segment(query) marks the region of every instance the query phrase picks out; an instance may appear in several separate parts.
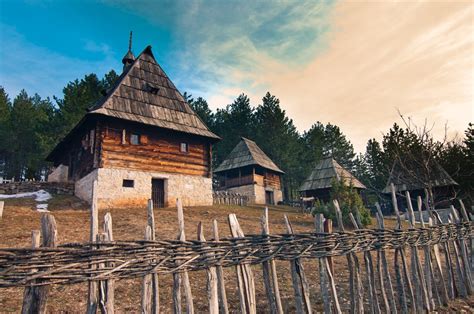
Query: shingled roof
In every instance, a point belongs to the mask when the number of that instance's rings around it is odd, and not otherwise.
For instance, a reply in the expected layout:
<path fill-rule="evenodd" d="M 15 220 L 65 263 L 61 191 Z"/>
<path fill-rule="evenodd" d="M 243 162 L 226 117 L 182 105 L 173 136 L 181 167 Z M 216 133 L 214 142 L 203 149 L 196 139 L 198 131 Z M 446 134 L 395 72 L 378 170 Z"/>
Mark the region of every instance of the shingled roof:
<path fill-rule="evenodd" d="M 396 191 L 402 191 L 423 190 L 427 184 L 421 181 L 425 180 L 428 181 L 421 171 L 419 167 L 413 166 L 410 174 L 407 170 L 402 168 L 399 162 L 395 162 L 383 193 L 391 193 L 390 186 L 392 182 L 395 186 Z M 431 185 L 434 187 L 449 186 L 458 185 L 439 163 L 433 160 L 431 163 L 431 171 L 430 175 L 431 179 Z"/>
<path fill-rule="evenodd" d="M 218 168 L 214 170 L 215 173 L 229 170 L 251 165 L 258 165 L 264 168 L 275 171 L 275 172 L 284 173 L 257 145 L 254 141 L 247 139 L 242 137 L 241 140 L 234 148 L 224 161 L 220 164 Z"/>
<path fill-rule="evenodd" d="M 215 139 L 220 138 L 211 132 L 189 105 L 156 61 L 149 45 L 124 72 L 105 98 L 96 105 L 89 109 L 88 115 L 98 114 L 136 122 Z"/>
<path fill-rule="evenodd" d="M 363 189 L 367 188 L 360 181 L 347 170 L 344 168 L 335 160 L 331 157 L 329 157 L 321 160 L 316 166 L 313 170 L 308 178 L 304 181 L 298 191 L 305 191 L 321 189 L 331 188 L 333 179 L 342 180 L 345 184 L 349 185 L 351 182 L 353 187 Z"/>

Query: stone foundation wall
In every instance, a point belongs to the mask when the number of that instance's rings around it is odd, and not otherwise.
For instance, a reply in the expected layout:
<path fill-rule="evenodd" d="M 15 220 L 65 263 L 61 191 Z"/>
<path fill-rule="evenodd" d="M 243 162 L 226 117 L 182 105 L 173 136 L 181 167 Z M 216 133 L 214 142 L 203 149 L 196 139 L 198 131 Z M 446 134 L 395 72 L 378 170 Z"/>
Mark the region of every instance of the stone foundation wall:
<path fill-rule="evenodd" d="M 60 165 L 54 169 L 53 170 L 48 176 L 47 181 L 50 182 L 68 182 L 68 166 L 62 165 Z"/>
<path fill-rule="evenodd" d="M 76 196 L 86 201 L 90 202 L 93 181 L 97 178 L 98 184 L 98 190 L 97 195 L 99 208 L 145 207 L 148 201 L 151 197 L 152 179 L 165 179 L 165 206 L 176 206 L 176 198 L 180 198 L 184 206 L 209 206 L 213 204 L 212 191 L 212 179 L 204 177 L 165 173 L 137 171 L 124 169 L 99 168 L 89 174 L 76 182 Z M 123 187 L 123 179 L 129 180 L 133 180 L 133 187 Z"/>
<path fill-rule="evenodd" d="M 68 183 L 31 181 L 26 181 L 24 182 L 18 182 L 4 183 L 0 184 L 0 194 L 15 194 L 29 192 L 34 192 L 40 190 L 45 190 L 53 194 L 59 194 L 74 195 L 74 183 Z"/>
<path fill-rule="evenodd" d="M 237 193 L 242 195 L 246 195 L 249 199 L 248 200 L 248 204 L 256 204 L 255 185 L 251 184 L 252 185 L 247 185 L 229 188 L 225 190 L 225 191 L 233 193 Z"/>

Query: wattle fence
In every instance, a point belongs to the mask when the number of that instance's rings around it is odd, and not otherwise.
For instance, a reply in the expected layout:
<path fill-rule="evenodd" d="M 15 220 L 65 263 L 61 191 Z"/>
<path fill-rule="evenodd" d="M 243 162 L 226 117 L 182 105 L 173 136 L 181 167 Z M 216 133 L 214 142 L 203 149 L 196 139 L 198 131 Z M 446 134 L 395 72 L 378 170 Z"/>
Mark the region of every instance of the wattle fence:
<path fill-rule="evenodd" d="M 401 230 L 401 220 L 396 203 L 394 209 L 398 219 L 397 228 L 393 230 L 386 229 L 381 211 L 377 213 L 378 229 L 363 229 L 357 216 L 350 215 L 354 230 L 346 231 L 343 226 L 341 212 L 335 201 L 338 230 L 332 231 L 332 222 L 317 214 L 315 218 L 315 229 L 307 233 L 294 233 L 290 222 L 285 215 L 286 234 L 270 234 L 267 209 L 264 211 L 261 222 L 262 234 L 245 236 L 235 215 L 229 215 L 228 222 L 232 238 L 220 238 L 217 222 L 213 221 L 213 238 L 205 241 L 202 225 L 198 225 L 198 240 L 187 240 L 184 231 L 184 217 L 181 202 L 177 202 L 179 229 L 177 240 L 155 239 L 155 225 L 152 201 L 149 203 L 145 239 L 134 241 L 114 241 L 111 216 L 108 212 L 104 218 L 103 230 L 99 232 L 97 207 L 94 200 L 91 209 L 91 243 L 58 244 L 55 218 L 49 212 L 41 217 L 41 246 L 39 230 L 32 233 L 32 248 L 0 248 L 0 288 L 25 287 L 22 313 L 45 312 L 49 285 L 62 285 L 89 282 L 87 313 L 114 313 L 114 281 L 126 278 L 143 278 L 141 306 L 143 313 L 158 313 L 160 309 L 160 294 L 158 288 L 160 276 L 170 273 L 173 277 L 173 313 L 181 313 L 184 305 L 186 313 L 195 313 L 188 271 L 206 270 L 207 276 L 207 296 L 210 313 L 229 313 L 223 268 L 234 267 L 236 275 L 234 285 L 238 287 L 241 313 L 257 313 L 254 271 L 262 271 L 268 309 L 272 313 L 284 313 L 278 280 L 289 274 L 276 272 L 275 261 L 287 261 L 290 265 L 290 274 L 294 292 L 296 313 L 313 313 L 315 305 L 311 303 L 309 283 L 303 265 L 312 258 L 318 261 L 321 297 L 325 313 L 341 313 L 343 302 L 349 302 L 352 313 L 411 312 L 432 311 L 457 297 L 467 297 L 473 293 L 471 273 L 474 265 L 473 252 L 474 225 L 461 202 L 460 213 L 452 206 L 449 222 L 443 224 L 435 211 L 430 211 L 430 223 L 416 226 L 409 193 L 408 195 L 410 229 Z M 333 260 L 334 256 L 346 256 L 349 276 L 349 297 L 347 301 L 341 299 L 334 278 Z M 387 255 L 393 251 L 394 264 L 388 262 Z M 421 199 L 418 208 L 421 212 Z"/>

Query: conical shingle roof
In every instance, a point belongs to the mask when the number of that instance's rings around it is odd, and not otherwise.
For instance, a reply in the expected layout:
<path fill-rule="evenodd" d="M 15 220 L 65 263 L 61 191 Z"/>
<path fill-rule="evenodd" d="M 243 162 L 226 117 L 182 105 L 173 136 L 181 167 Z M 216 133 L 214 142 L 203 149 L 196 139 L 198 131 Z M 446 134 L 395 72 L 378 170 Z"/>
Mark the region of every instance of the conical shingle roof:
<path fill-rule="evenodd" d="M 117 81 L 116 85 L 112 88 L 106 97 L 96 105 L 89 109 L 88 114 L 98 114 L 136 122 L 215 139 L 220 138 L 211 132 L 189 105 L 156 61 L 151 50 L 151 46 L 148 46 L 125 71 Z"/>
<path fill-rule="evenodd" d="M 298 191 L 305 191 L 321 189 L 331 188 L 333 178 L 340 181 L 342 180 L 346 185 L 352 184 L 353 187 L 363 189 L 367 188 L 360 181 L 347 170 L 341 166 L 338 162 L 331 157 L 329 157 L 321 160 L 316 166 L 313 170 L 308 178 L 304 181 Z"/>
<path fill-rule="evenodd" d="M 255 142 L 248 139 L 242 137 L 241 141 L 238 143 L 224 161 L 213 172 L 220 172 L 243 167 L 251 165 L 258 165 L 264 168 L 275 171 L 275 172 L 284 173 L 257 145 Z"/>

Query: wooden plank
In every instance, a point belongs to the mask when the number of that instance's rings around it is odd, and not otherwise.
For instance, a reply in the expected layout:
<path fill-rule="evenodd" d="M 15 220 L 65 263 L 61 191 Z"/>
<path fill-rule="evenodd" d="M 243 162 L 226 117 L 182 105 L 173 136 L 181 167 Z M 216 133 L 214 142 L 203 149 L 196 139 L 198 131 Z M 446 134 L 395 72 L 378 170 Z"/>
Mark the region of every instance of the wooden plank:
<path fill-rule="evenodd" d="M 226 294 L 225 286 L 225 282 L 223 273 L 223 269 L 221 265 L 217 265 L 216 267 L 216 271 L 218 283 L 218 291 L 220 312 L 224 314 L 228 314 L 229 313 Z M 213 233 L 214 241 L 220 241 L 220 240 L 217 221 L 215 218 L 213 221 Z"/>
<path fill-rule="evenodd" d="M 218 296 L 218 283 L 216 271 L 216 267 L 210 267 L 207 271 L 207 290 L 209 306 L 209 313 L 214 314 L 219 313 Z M 198 230 L 197 232 L 198 236 L 198 240 L 202 242 L 206 242 L 203 231 L 201 221 L 198 225 Z"/>
<path fill-rule="evenodd" d="M 255 289 L 254 278 L 253 274 L 249 265 L 243 264 L 245 265 L 237 265 L 236 268 L 238 284 L 239 295 L 241 307 L 241 312 L 243 313 L 256 314 L 256 306 Z M 233 237 L 236 238 L 244 237 L 244 234 L 236 217 L 235 214 L 229 214 L 228 219 L 230 230 Z"/>
<path fill-rule="evenodd" d="M 39 313 L 41 314 L 46 313 L 47 302 L 49 289 L 49 286 L 30 286 L 25 289 L 23 303 L 21 312 L 24 314 L 28 313 Z M 54 217 L 51 214 L 47 213 L 41 216 L 41 224 L 42 246 L 45 247 L 57 247 L 57 229 Z M 39 232 L 33 230 L 32 235 L 32 246 L 34 249 L 39 247 Z"/>
<path fill-rule="evenodd" d="M 299 258 L 294 258 L 296 259 L 291 260 L 290 264 L 292 280 L 294 290 L 296 307 L 296 313 L 312 313 L 310 301 L 309 286 L 305 275 L 303 266 Z M 285 214 L 284 218 L 287 231 L 288 234 L 292 234 L 294 233 L 290 222 L 288 218 Z"/>
<path fill-rule="evenodd" d="M 90 243 L 96 242 L 98 231 L 98 216 L 97 193 L 97 187 L 98 185 L 97 180 L 94 180 L 91 195 L 90 221 Z M 88 296 L 87 309 L 86 314 L 93 314 L 97 312 L 98 306 L 98 285 L 97 281 L 90 280 L 88 284 Z M 90 265 L 93 269 L 97 266 L 94 265 Z"/>
<path fill-rule="evenodd" d="M 283 313 L 279 289 L 278 277 L 277 276 L 275 262 L 272 258 L 270 260 L 263 262 L 262 265 L 264 284 L 268 302 L 270 309 L 270 313 Z M 268 209 L 269 208 L 265 207 L 264 214 L 261 219 L 262 233 L 264 235 L 270 235 L 268 216 Z"/>

